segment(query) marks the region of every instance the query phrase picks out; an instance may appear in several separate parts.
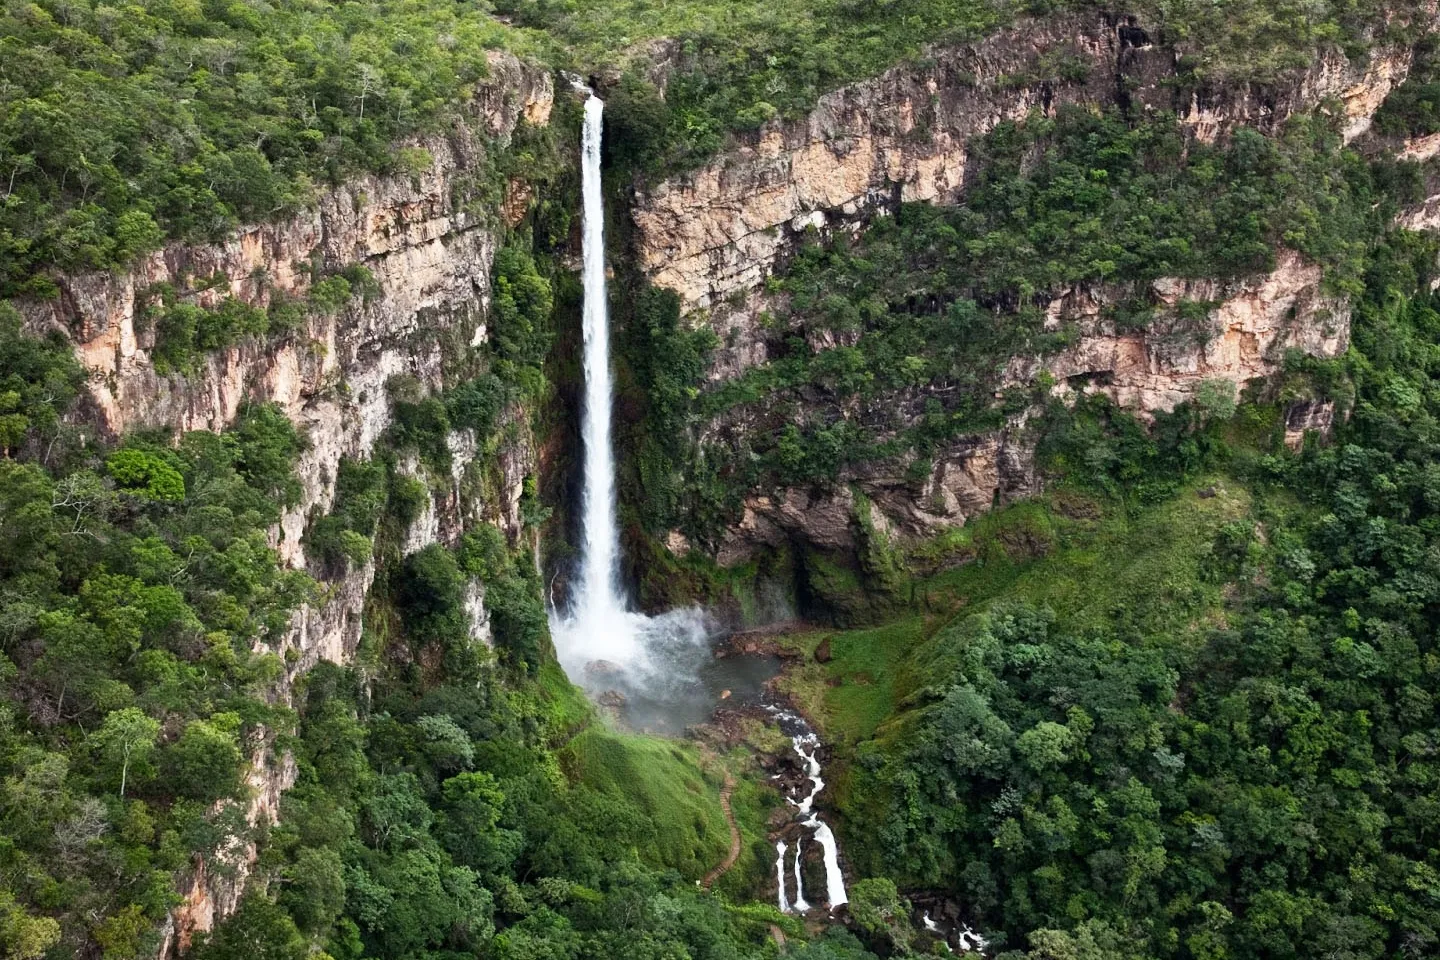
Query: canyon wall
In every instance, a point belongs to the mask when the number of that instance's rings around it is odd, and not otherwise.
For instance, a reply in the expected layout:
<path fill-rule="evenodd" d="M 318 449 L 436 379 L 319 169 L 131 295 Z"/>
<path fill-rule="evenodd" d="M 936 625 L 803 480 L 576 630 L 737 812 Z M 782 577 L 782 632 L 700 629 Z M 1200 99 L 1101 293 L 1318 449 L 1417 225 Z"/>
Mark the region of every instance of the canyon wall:
<path fill-rule="evenodd" d="M 245 227 L 220 243 L 167 245 L 126 272 L 60 277 L 58 299 L 19 304 L 32 330 L 62 329 L 90 374 L 82 418 L 98 432 L 113 437 L 135 429 L 222 430 L 249 403 L 273 402 L 281 407 L 308 443 L 296 466 L 303 494 L 271 533 L 282 562 L 300 570 L 312 566 L 302 543 L 309 516 L 330 508 L 340 459 L 367 457 L 391 421 L 387 381 L 399 374 L 414 378 L 427 393 L 445 387 L 446 357 L 486 340 L 492 263 L 505 223 L 522 217 L 534 191 L 522 181 L 511 181 L 502 210 L 472 209 L 465 202 L 488 171 L 487 156 L 505 149 L 520 123 L 548 124 L 555 94 L 550 72 L 495 52 L 464 124 L 414 143 L 428 159 L 423 168 L 392 176 L 365 176 L 323 193 L 313 207 L 285 221 Z M 334 312 L 310 310 L 300 331 L 264 343 L 256 337 L 207 355 L 190 375 L 157 372 L 153 357 L 156 332 L 145 323 L 146 292 L 169 283 L 185 302 L 208 308 L 230 297 L 262 310 L 277 296 L 303 300 L 316 277 L 356 265 L 369 269 L 374 288 Z M 476 438 L 468 431 L 451 433 L 452 475 L 426 478 L 432 497 L 404 538 L 404 553 L 456 540 L 467 523 L 492 522 L 515 544 L 523 534 L 519 506 L 524 480 L 538 468 L 526 409 L 506 410 L 495 460 L 479 462 Z M 287 635 L 272 639 L 266 649 L 286 655 L 288 682 L 321 660 L 348 662 L 360 639 L 365 600 L 375 574 L 373 560 L 323 584 L 323 599 L 296 612 Z M 167 923 L 161 957 L 185 948 L 191 937 L 236 907 L 256 852 L 249 846 L 229 851 L 230 876 L 208 876 L 202 863 L 182 883 L 183 901 Z M 280 794 L 295 781 L 294 759 L 256 744 L 250 774 L 250 822 L 277 820 Z M 474 638 L 488 642 L 482 584 L 466 588 Z M 497 479 L 492 499 L 478 500 L 468 474 L 484 470 Z M 401 469 L 419 475 L 413 461 Z"/>
<path fill-rule="evenodd" d="M 785 305 L 764 283 L 787 260 L 802 236 L 860 232 L 871 217 L 889 215 L 903 202 L 961 203 L 979 138 L 1002 122 L 1076 103 L 1173 114 L 1198 141 L 1215 141 L 1241 125 L 1274 134 L 1290 116 L 1317 109 L 1337 116 L 1346 142 L 1363 136 L 1388 93 L 1405 79 L 1414 56 L 1407 46 L 1380 46 L 1353 61 L 1335 48 L 1268 85 L 1197 82 L 1183 70 L 1184 49 L 1153 44 L 1146 24 L 1123 23 L 1099 14 L 1020 22 L 978 43 L 934 52 L 925 60 L 828 94 L 803 119 L 773 120 L 698 170 L 638 188 L 633 212 L 635 257 L 649 282 L 677 291 L 690 323 L 711 325 L 720 341 L 707 377 L 713 385 L 771 359 L 765 326 Z M 1292 251 L 1279 251 L 1273 271 L 1229 282 L 1161 279 L 1147 292 L 1157 317 L 1144 331 L 1116 330 L 1103 314 L 1126 293 L 1100 285 L 1051 292 L 1046 327 L 1078 329 L 1078 340 L 1054 356 L 1012 358 L 996 388 L 1022 386 L 1048 374 L 1057 394 L 1102 393 L 1145 417 L 1192 399 L 1206 381 L 1224 380 L 1238 388 L 1276 371 L 1290 349 L 1335 358 L 1349 346 L 1349 305 L 1324 289 L 1321 269 Z M 921 537 L 1037 489 L 1033 438 L 1026 429 L 1028 411 L 995 432 L 961 438 L 936 454 L 920 480 L 912 456 L 847 467 L 829 492 L 788 490 L 747 497 L 742 518 L 717 544 L 717 558 L 727 566 L 786 541 L 823 550 L 850 550 L 856 531 L 851 484 L 873 501 L 875 523 L 900 538 Z M 1333 409 L 1297 409 L 1287 412 L 1287 443 L 1298 446 L 1308 429 L 1328 430 Z M 1179 322 L 1175 307 L 1184 300 L 1207 304 L 1204 320 Z"/>
<path fill-rule="evenodd" d="M 1002 121 L 1022 119 L 1034 111 L 1052 115 L 1063 104 L 1124 105 L 1128 110 L 1173 112 L 1198 139 L 1214 140 L 1240 124 L 1273 133 L 1287 118 L 1331 100 L 1343 114 L 1346 139 L 1362 134 L 1385 96 L 1406 77 L 1413 55 L 1408 47 L 1380 48 L 1353 62 L 1336 49 L 1327 50 L 1308 68 L 1269 85 L 1195 85 L 1179 69 L 1183 50 L 1151 44 L 1143 28 L 1135 35 L 1098 15 L 1021 21 L 975 44 L 934 52 L 922 66 L 904 66 L 825 95 L 808 115 L 795 121 L 771 120 L 734 148 L 694 171 L 639 189 L 633 214 L 638 264 L 652 283 L 678 291 L 686 310 L 718 307 L 727 299 L 757 290 L 808 227 L 827 232 L 853 225 L 867 214 L 909 201 L 954 203 L 963 195 L 973 143 Z"/>

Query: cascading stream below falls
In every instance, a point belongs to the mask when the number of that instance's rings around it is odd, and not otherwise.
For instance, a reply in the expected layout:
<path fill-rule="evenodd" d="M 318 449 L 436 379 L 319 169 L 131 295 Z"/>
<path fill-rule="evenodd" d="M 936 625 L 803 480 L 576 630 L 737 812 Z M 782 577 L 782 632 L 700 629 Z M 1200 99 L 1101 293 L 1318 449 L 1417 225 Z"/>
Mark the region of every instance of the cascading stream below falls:
<path fill-rule="evenodd" d="M 826 882 L 826 903 L 831 910 L 849 902 L 840 865 L 838 844 L 831 828 L 814 809 L 814 800 L 824 788 L 821 765 L 816 755 L 820 745 L 819 739 L 802 717 L 790 711 L 769 707 L 771 713 L 791 737 L 792 747 L 803 763 L 811 788 L 803 799 L 786 798 L 796 809 L 802 826 L 809 829 L 822 850 Z M 804 898 L 801 870 L 800 842 L 797 838 L 794 868 L 796 896 L 793 904 L 787 902 L 785 886 L 786 878 L 785 844 L 777 844 L 777 870 L 779 881 L 779 904 L 782 911 L 806 912 L 810 907 Z"/>

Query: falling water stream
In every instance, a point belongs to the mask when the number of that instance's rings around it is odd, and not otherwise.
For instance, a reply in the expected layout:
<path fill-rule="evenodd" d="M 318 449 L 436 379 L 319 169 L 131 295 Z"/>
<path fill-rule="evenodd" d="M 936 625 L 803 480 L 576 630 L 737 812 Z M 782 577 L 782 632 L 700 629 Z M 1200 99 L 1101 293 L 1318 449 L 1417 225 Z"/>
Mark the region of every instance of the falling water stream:
<path fill-rule="evenodd" d="M 822 850 L 826 882 L 826 902 L 830 911 L 848 902 L 843 875 L 839 863 L 838 844 L 830 826 L 822 820 L 814 807 L 815 800 L 824 787 L 821 765 L 816 755 L 820 745 L 819 738 L 804 719 L 794 712 L 771 706 L 767 708 L 785 732 L 791 737 L 792 748 L 801 759 L 811 787 L 804 799 L 786 798 L 796 809 L 802 826 L 809 829 Z M 796 894 L 792 907 L 797 912 L 805 912 L 811 907 L 804 899 L 800 849 L 801 841 L 797 839 L 794 867 Z M 783 843 L 778 848 L 777 871 L 779 876 L 781 909 L 785 910 L 785 849 Z"/>
<path fill-rule="evenodd" d="M 615 463 L 611 429 L 613 388 L 609 352 L 608 298 L 605 259 L 601 154 L 604 102 L 577 81 L 576 87 L 586 93 L 582 139 L 584 407 L 582 417 L 584 488 L 582 503 L 582 554 L 576 584 L 565 612 L 552 611 L 551 626 L 558 654 L 569 675 L 590 689 L 624 690 L 627 696 L 653 703 L 691 700 L 710 651 L 711 629 L 699 608 L 678 609 L 651 618 L 629 608 L 620 582 Z M 800 822 L 822 848 L 826 882 L 826 903 L 831 910 L 848 902 L 834 833 L 813 808 L 824 783 L 818 758 L 819 739 L 798 714 L 770 708 L 802 760 L 812 788 L 802 801 L 790 798 Z M 802 843 L 797 839 L 793 863 L 796 896 L 793 904 L 786 899 L 786 843 L 776 843 L 780 910 L 809 911 L 801 879 Z"/>
<path fill-rule="evenodd" d="M 582 420 L 584 486 L 581 507 L 582 548 L 578 577 L 565 612 L 552 611 L 551 626 L 558 653 L 570 676 L 592 690 L 624 688 L 663 700 L 692 681 L 707 653 L 711 631 L 703 612 L 695 608 L 677 609 L 652 618 L 630 609 L 620 583 L 615 459 L 612 441 L 612 395 L 601 160 L 604 102 L 580 83 L 574 84 L 586 94 L 582 139 L 583 303 L 582 319 L 585 384 Z"/>

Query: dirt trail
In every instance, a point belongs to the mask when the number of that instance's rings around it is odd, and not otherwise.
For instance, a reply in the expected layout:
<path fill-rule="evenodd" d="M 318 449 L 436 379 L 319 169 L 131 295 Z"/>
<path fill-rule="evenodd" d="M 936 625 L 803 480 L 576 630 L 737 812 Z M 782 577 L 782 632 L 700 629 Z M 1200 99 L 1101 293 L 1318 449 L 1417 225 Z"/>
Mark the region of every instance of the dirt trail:
<path fill-rule="evenodd" d="M 701 882 L 702 887 L 708 890 L 712 884 L 732 868 L 737 861 L 741 850 L 742 838 L 731 807 L 731 798 L 735 785 L 733 775 L 726 769 L 724 782 L 720 795 L 720 803 L 730 831 L 730 845 L 728 853 L 724 861 L 708 873 Z"/>

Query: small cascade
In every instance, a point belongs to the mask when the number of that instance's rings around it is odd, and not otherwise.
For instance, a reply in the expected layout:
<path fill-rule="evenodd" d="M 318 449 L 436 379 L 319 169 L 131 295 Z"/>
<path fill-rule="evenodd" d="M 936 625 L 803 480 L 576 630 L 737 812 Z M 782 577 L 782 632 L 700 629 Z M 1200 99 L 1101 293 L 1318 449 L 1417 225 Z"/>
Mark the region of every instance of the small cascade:
<path fill-rule="evenodd" d="M 825 786 L 821 765 L 817 757 L 820 744 L 819 738 L 802 717 L 790 711 L 771 706 L 767 708 L 780 724 L 782 729 L 791 734 L 792 748 L 801 759 L 811 788 L 803 799 L 786 798 L 796 809 L 802 826 L 810 830 L 815 840 L 822 848 L 826 877 L 826 901 L 828 909 L 832 910 L 849 902 L 840 865 L 838 844 L 831 827 L 821 819 L 814 807 L 815 800 Z M 797 842 L 795 862 L 797 893 L 794 909 L 801 913 L 811 907 L 804 899 L 802 891 L 800 850 Z M 783 887 L 783 864 L 780 869 Z"/>
<path fill-rule="evenodd" d="M 971 953 L 981 953 L 989 947 L 989 941 L 966 924 L 958 927 L 947 925 L 943 926 L 935 921 L 927 909 L 921 917 L 923 927 L 927 932 L 937 935 L 948 952 L 964 954 Z"/>
<path fill-rule="evenodd" d="M 794 870 L 796 885 L 796 897 L 794 903 L 794 910 L 799 913 L 809 912 L 810 905 L 804 898 L 801 864 L 803 840 L 797 839 L 794 855 Z"/>
<path fill-rule="evenodd" d="M 837 842 L 829 825 L 820 820 L 817 815 L 813 815 L 804 824 L 813 830 L 813 835 L 822 848 L 826 876 L 827 892 L 827 899 L 832 910 L 848 902 L 843 876 L 839 863 Z"/>
<path fill-rule="evenodd" d="M 989 944 L 987 940 L 967 925 L 958 933 L 958 946 L 962 952 L 976 951 L 977 952 L 985 950 Z"/>
<path fill-rule="evenodd" d="M 790 912 L 790 905 L 787 899 L 785 884 L 785 854 L 788 846 L 783 842 L 776 842 L 777 856 L 777 873 L 778 907 L 781 912 Z"/>

